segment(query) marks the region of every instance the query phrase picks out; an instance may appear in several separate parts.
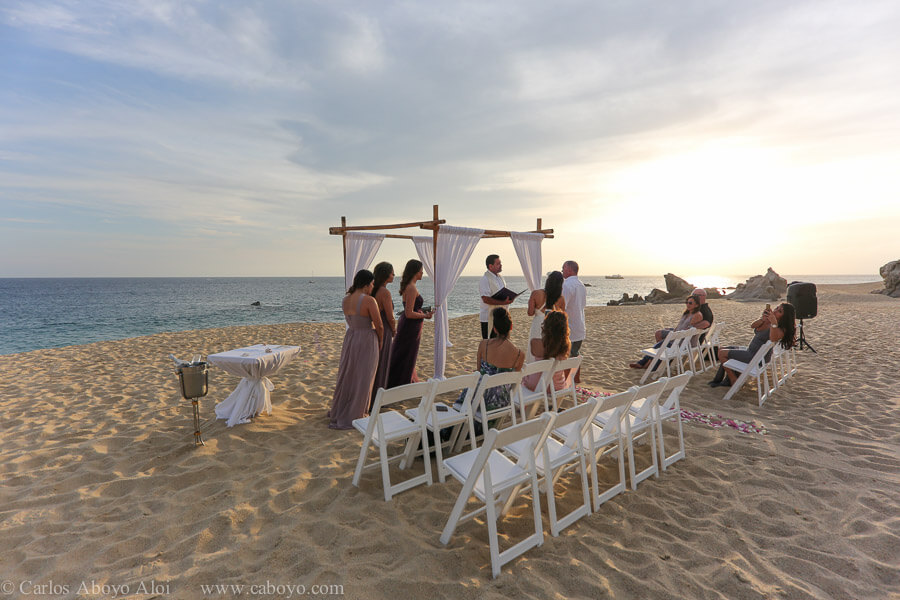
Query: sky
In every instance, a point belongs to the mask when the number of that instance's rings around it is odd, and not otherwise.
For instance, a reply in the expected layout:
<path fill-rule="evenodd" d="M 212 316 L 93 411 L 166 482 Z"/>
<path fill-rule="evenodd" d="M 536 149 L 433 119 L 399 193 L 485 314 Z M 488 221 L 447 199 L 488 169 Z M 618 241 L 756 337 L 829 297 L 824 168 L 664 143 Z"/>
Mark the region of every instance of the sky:
<path fill-rule="evenodd" d="M 555 235 L 542 243 L 544 271 L 573 258 L 587 275 L 758 274 L 770 267 L 783 274 L 869 274 L 900 255 L 900 4 L 894 0 L 811 1 L 603 0 L 432 2 L 254 0 L 1 0 L 0 22 L 0 276 L 326 276 L 343 274 L 341 238 L 327 233 L 345 215 L 350 226 L 428 221 L 436 204 L 449 225 L 518 231 L 534 230 L 538 217 Z M 501 254 L 507 275 L 522 274 L 509 239 L 482 240 L 463 275 L 481 275 L 487 253 Z M 408 240 L 387 239 L 375 260 L 391 260 L 398 272 L 415 251 Z"/>

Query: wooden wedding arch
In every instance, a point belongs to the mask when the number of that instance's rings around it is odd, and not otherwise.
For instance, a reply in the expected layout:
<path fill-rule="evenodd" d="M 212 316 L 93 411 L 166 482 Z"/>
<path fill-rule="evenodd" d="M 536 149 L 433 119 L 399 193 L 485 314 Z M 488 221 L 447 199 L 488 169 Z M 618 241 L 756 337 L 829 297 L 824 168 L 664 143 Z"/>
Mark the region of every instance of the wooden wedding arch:
<path fill-rule="evenodd" d="M 415 236 L 382 232 L 400 229 L 415 228 L 431 231 L 433 259 L 431 275 L 435 286 L 435 306 L 437 318 L 435 322 L 435 347 L 434 374 L 435 378 L 442 378 L 446 359 L 445 347 L 450 346 L 448 332 L 448 314 L 446 306 L 446 297 L 439 302 L 437 297 L 438 275 L 443 274 L 442 269 L 447 270 L 449 265 L 441 263 L 438 250 L 439 233 L 442 227 L 449 228 L 444 219 L 440 219 L 438 205 L 433 205 L 433 215 L 431 220 L 414 222 L 379 225 L 360 225 L 348 226 L 345 215 L 341 217 L 341 226 L 329 227 L 329 234 L 342 236 L 342 244 L 345 281 L 349 280 L 359 268 L 368 268 L 369 264 L 353 266 L 354 273 L 348 273 L 348 234 L 355 232 L 362 232 L 379 235 L 383 238 L 416 240 Z M 513 238 L 518 234 L 539 234 L 542 239 L 553 238 L 553 229 L 542 228 L 542 218 L 536 218 L 536 229 L 524 232 L 515 232 L 502 230 L 486 229 L 470 230 L 480 232 L 480 239 L 507 237 Z M 537 256 L 537 284 L 526 272 L 526 280 L 531 279 L 528 286 L 533 289 L 540 283 L 540 254 Z M 523 259 L 517 247 L 517 253 L 521 264 Z M 523 263 L 523 273 L 527 269 Z M 456 282 L 455 278 L 449 288 Z"/>

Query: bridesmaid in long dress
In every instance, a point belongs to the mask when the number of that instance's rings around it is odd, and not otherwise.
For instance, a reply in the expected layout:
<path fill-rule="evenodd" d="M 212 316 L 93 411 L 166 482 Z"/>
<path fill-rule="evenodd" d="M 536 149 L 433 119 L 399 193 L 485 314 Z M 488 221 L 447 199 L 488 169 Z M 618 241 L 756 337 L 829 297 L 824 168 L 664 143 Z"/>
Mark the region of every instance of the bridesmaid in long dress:
<path fill-rule="evenodd" d="M 394 270 L 391 264 L 387 262 L 380 262 L 374 268 L 374 286 L 372 294 L 377 303 L 384 331 L 383 342 L 381 347 L 377 369 L 369 406 L 370 411 L 378 389 L 387 387 L 393 337 L 396 333 L 397 326 L 394 317 L 394 306 L 391 294 L 386 285 L 394 281 Z"/>
<path fill-rule="evenodd" d="M 360 270 L 354 277 L 353 283 L 342 303 L 342 307 L 348 327 L 343 342 L 336 385 L 329 415 L 330 420 L 329 427 L 333 429 L 351 429 L 353 420 L 368 415 L 369 400 L 377 366 L 379 351 L 383 336 L 383 328 L 376 301 L 370 296 L 374 283 L 374 276 L 369 270 Z"/>
<path fill-rule="evenodd" d="M 411 259 L 407 263 L 402 276 L 400 286 L 400 293 L 404 308 L 404 312 L 398 320 L 397 333 L 393 341 L 388 380 L 389 388 L 416 382 L 415 366 L 420 343 L 423 320 L 433 317 L 433 311 L 422 311 L 423 300 L 415 285 L 423 276 L 423 266 L 421 261 Z"/>

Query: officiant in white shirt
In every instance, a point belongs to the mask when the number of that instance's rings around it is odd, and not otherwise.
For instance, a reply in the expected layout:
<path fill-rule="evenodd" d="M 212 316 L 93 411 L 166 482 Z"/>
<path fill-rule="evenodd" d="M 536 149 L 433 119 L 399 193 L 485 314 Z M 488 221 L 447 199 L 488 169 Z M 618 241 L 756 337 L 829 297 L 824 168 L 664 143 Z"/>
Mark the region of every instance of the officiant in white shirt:
<path fill-rule="evenodd" d="M 487 269 L 479 282 L 479 293 L 481 297 L 480 316 L 482 338 L 494 337 L 491 310 L 497 306 L 505 306 L 511 304 L 514 299 L 498 300 L 492 296 L 507 286 L 500 275 L 502 264 L 499 256 L 495 254 L 487 255 L 486 262 Z"/>

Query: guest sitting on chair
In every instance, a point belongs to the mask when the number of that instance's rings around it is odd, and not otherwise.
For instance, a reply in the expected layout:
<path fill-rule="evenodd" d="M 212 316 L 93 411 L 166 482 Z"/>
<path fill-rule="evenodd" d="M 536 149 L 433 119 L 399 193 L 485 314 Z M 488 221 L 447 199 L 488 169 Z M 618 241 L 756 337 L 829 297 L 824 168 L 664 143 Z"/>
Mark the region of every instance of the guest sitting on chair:
<path fill-rule="evenodd" d="M 505 307 L 498 307 L 493 309 L 491 314 L 493 322 L 492 332 L 497 336 L 481 340 L 477 352 L 477 370 L 483 375 L 492 375 L 503 372 L 508 372 L 521 370 L 525 358 L 524 353 L 509 340 L 509 335 L 512 328 L 512 321 L 508 311 Z M 508 386 L 498 386 L 485 391 L 484 396 L 486 410 L 490 411 L 510 405 L 510 391 Z M 461 404 L 463 395 L 458 402 L 457 407 Z"/>
<path fill-rule="evenodd" d="M 721 347 L 718 352 L 718 358 L 721 364 L 714 379 L 708 384 L 712 387 L 733 385 L 737 378 L 737 374 L 730 369 L 724 368 L 724 363 L 731 358 L 747 363 L 751 360 L 762 345 L 767 341 L 781 344 L 784 349 L 789 349 L 795 345 L 796 324 L 795 319 L 796 314 L 793 306 L 788 303 L 782 303 L 773 310 L 768 308 L 764 310 L 762 316 L 751 324 L 755 333 L 748 347 L 744 349 L 733 347 Z M 771 358 L 771 350 L 765 357 L 766 362 Z"/>
<path fill-rule="evenodd" d="M 679 322 L 674 329 L 663 329 L 656 332 L 657 343 L 652 347 L 659 349 L 670 331 L 682 331 L 694 327 L 698 329 L 705 329 L 709 327 L 709 322 L 705 320 L 703 314 L 700 309 L 702 302 L 700 296 L 693 294 L 686 299 L 686 308 Z M 637 361 L 629 364 L 630 368 L 646 368 L 652 359 L 650 356 L 645 356 Z M 696 345 L 696 340 L 692 340 L 692 345 Z"/>
<path fill-rule="evenodd" d="M 541 338 L 540 340 L 531 340 L 531 352 L 535 355 L 535 360 L 552 359 L 563 360 L 568 358 L 571 346 L 568 323 L 568 319 L 566 313 L 559 311 L 550 311 L 543 320 Z M 540 379 L 540 372 L 523 378 L 523 384 L 528 389 L 534 392 Z M 553 385 L 556 390 L 564 388 L 568 373 L 561 372 L 554 373 Z"/>

